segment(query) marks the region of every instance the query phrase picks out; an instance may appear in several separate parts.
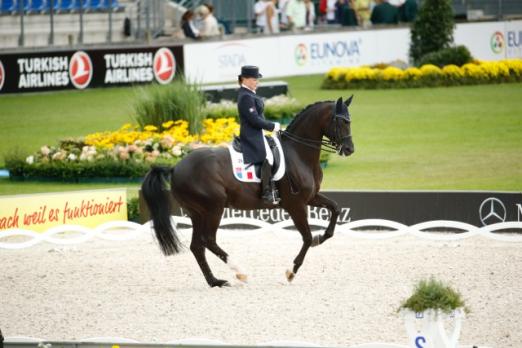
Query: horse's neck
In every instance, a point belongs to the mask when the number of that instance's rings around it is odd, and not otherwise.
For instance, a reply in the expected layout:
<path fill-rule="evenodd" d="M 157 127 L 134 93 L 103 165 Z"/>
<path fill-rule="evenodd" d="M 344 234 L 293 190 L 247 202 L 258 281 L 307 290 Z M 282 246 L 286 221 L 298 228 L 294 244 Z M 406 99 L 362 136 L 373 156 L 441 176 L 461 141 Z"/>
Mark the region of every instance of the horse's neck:
<path fill-rule="evenodd" d="M 318 122 L 319 116 L 314 115 L 314 116 L 301 120 L 299 124 L 288 131 L 292 134 L 296 136 L 304 141 L 298 141 L 284 137 L 282 138 L 285 140 L 284 144 L 293 150 L 303 162 L 307 162 L 311 165 L 319 162 L 320 152 L 320 142 L 323 136 L 321 127 Z"/>

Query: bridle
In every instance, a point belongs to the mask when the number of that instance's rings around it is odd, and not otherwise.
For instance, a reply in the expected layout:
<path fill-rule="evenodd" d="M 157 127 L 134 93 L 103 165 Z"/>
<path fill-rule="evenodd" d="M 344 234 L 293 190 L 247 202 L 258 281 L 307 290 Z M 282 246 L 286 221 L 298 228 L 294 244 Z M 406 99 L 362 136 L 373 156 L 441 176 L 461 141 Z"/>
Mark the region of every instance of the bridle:
<path fill-rule="evenodd" d="M 331 119 L 327 131 L 327 139 L 313 140 L 298 136 L 286 130 L 281 131 L 281 135 L 286 137 L 293 141 L 311 148 L 322 150 L 331 153 L 339 153 L 342 145 L 345 139 L 351 138 L 351 130 L 350 134 L 341 137 L 339 127 L 340 129 L 339 122 L 350 122 L 351 120 L 349 115 L 337 114 L 334 106 Z M 332 127 L 333 129 L 333 137 L 332 134 Z"/>

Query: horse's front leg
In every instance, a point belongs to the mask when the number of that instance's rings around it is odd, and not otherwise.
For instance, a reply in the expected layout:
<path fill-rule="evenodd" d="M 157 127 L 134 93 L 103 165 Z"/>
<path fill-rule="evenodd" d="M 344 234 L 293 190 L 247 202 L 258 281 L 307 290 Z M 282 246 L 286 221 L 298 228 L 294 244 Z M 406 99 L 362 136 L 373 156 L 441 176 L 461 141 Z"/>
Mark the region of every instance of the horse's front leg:
<path fill-rule="evenodd" d="M 316 207 L 326 208 L 330 211 L 331 215 L 330 221 L 328 226 L 323 235 L 314 235 L 311 246 L 314 247 L 321 244 L 326 240 L 333 236 L 338 217 L 340 213 L 340 209 L 335 201 L 331 200 L 322 194 L 318 192 L 315 197 L 309 202 L 309 205 Z"/>
<path fill-rule="evenodd" d="M 311 232 L 310 227 L 307 220 L 307 206 L 299 206 L 297 207 L 293 207 L 290 209 L 288 211 L 297 229 L 302 236 L 303 244 L 301 249 L 299 253 L 294 260 L 293 265 L 292 271 L 288 270 L 286 272 L 287 281 L 291 282 L 304 261 L 306 254 L 312 243 L 312 236 Z"/>

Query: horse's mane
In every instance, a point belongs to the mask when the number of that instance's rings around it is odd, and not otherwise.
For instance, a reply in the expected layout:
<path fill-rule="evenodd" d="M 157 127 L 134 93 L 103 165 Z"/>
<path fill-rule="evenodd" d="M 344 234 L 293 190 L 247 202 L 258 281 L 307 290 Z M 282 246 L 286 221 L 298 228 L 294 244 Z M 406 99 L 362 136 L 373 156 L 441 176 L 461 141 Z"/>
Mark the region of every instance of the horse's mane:
<path fill-rule="evenodd" d="M 319 101 L 308 105 L 299 112 L 293 119 L 287 127 L 286 129 L 289 130 L 293 129 L 293 127 L 296 127 L 301 120 L 304 119 L 304 114 L 311 108 L 319 104 L 332 102 L 334 101 L 328 100 L 326 101 Z"/>

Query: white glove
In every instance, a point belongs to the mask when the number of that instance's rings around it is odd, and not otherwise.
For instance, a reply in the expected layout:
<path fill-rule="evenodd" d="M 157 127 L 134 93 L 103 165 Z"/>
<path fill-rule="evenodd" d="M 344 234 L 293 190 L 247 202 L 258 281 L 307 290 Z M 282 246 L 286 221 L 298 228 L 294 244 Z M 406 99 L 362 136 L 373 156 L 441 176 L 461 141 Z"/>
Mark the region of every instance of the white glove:
<path fill-rule="evenodd" d="M 275 125 L 273 131 L 274 132 L 278 132 L 281 128 L 281 127 L 280 123 L 276 122 L 273 124 Z"/>

